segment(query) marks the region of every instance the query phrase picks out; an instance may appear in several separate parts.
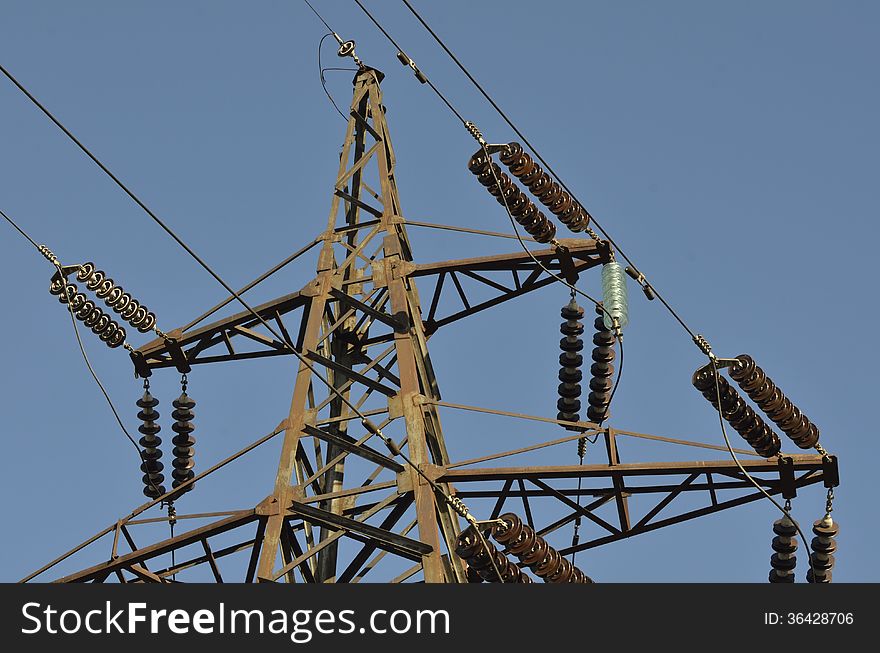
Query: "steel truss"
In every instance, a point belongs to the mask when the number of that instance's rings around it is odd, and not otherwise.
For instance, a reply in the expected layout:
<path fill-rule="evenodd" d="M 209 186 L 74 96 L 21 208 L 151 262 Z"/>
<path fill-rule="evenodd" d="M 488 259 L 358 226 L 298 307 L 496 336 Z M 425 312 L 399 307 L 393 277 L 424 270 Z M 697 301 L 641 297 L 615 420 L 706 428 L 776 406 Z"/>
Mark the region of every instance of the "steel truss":
<path fill-rule="evenodd" d="M 618 439 L 637 438 L 725 451 L 723 447 L 604 428 L 588 422 L 567 423 L 568 436 L 465 461 L 450 461 L 440 422 L 439 409 L 468 410 L 556 425 L 558 420 L 443 402 L 426 344 L 438 329 L 546 286 L 555 281 L 531 258 L 570 280 L 610 259 L 607 242 L 567 239 L 556 248 L 422 264 L 414 261 L 406 226 L 435 227 L 489 235 L 510 236 L 404 220 L 394 177 L 396 164 L 382 104 L 381 73 L 366 67 L 356 75 L 350 117 L 325 232 L 242 290 L 247 290 L 297 257 L 319 246 L 316 276 L 297 291 L 256 307 L 256 313 L 276 327 L 346 399 L 392 434 L 410 459 L 446 493 L 469 499 L 494 501 L 491 517 L 499 515 L 512 500 L 520 503 L 527 522 L 545 536 L 583 517 L 590 537 L 560 553 L 582 551 L 754 501 L 762 497 L 733 462 L 621 463 Z M 168 520 L 140 516 L 162 500 L 150 501 L 23 580 L 31 580 L 100 540 L 111 542 L 107 560 L 59 579 L 63 582 L 173 582 L 195 567 L 205 569 L 215 581 L 357 582 L 364 580 L 466 582 L 464 564 L 452 553 L 460 519 L 416 472 L 386 450 L 339 399 L 319 382 L 307 365 L 298 364 L 289 414 L 273 431 L 196 477 L 197 482 L 271 439 L 282 436 L 281 454 L 271 494 L 256 506 L 240 510 L 177 516 L 177 522 L 203 524 L 146 546 L 134 540 L 136 529 Z M 133 357 L 140 374 L 178 365 L 182 353 L 188 365 L 290 355 L 289 348 L 265 331 L 251 313 L 241 312 L 203 326 L 196 326 L 232 301 L 231 297 L 192 322 L 139 349 Z M 777 461 L 755 460 L 753 452 L 740 451 L 744 467 L 771 496 L 818 483 L 837 470 L 819 455 L 794 455 Z M 587 436 L 603 439 L 605 456 L 600 462 L 563 466 L 482 467 L 484 463 L 562 445 Z M 649 496 L 653 505 L 635 515 L 630 499 Z M 552 502 L 560 516 L 552 518 L 537 502 Z M 704 498 L 703 506 L 682 505 L 684 496 Z M 395 559 L 384 579 L 372 570 Z M 430 291 L 423 305 L 415 282 Z M 176 561 L 168 566 L 163 556 L 175 551 Z"/>

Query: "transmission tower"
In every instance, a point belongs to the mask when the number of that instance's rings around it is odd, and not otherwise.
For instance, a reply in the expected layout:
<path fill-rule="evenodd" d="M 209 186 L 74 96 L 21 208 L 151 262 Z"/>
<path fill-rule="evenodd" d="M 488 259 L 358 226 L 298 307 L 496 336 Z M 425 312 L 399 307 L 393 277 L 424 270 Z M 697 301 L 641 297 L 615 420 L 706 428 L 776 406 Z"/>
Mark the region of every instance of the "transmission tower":
<path fill-rule="evenodd" d="M 279 331 L 309 361 L 297 363 L 289 414 L 274 430 L 236 454 L 190 478 L 186 463 L 173 490 L 153 499 L 25 579 L 37 577 L 83 549 L 109 545 L 107 559 L 59 580 L 69 582 L 166 582 L 186 579 L 193 569 L 206 569 L 217 582 L 357 582 L 361 580 L 463 582 L 479 580 L 461 554 L 463 528 L 473 530 L 447 498 L 491 500 L 494 509 L 480 518 L 496 521 L 515 500 L 522 507 L 522 525 L 542 538 L 583 520 L 585 538 L 557 551 L 563 556 L 608 544 L 765 498 L 743 472 L 770 494 L 793 498 L 798 488 L 818 483 L 836 486 L 836 459 L 826 454 L 779 455 L 769 460 L 741 449 L 742 467 L 728 458 L 723 447 L 619 430 L 596 422 L 526 415 L 443 401 L 427 344 L 436 331 L 556 282 L 547 269 L 573 283 L 583 273 L 613 261 L 609 243 L 595 239 L 563 239 L 531 251 L 429 263 L 417 262 L 412 251 L 395 179 L 396 165 L 380 89 L 383 73 L 362 65 L 354 80 L 354 92 L 326 230 L 294 256 L 318 249 L 315 277 L 298 290 L 256 307 L 255 312 Z M 202 326 L 197 326 L 232 301 L 232 297 L 204 315 L 131 353 L 138 374 L 145 379 L 165 367 L 185 373 L 202 364 L 291 355 L 290 347 L 273 336 L 249 310 Z M 267 497 L 250 509 L 189 516 L 170 511 L 166 520 L 183 531 L 146 546 L 137 534 L 146 509 L 177 499 L 207 476 L 276 436 L 282 439 L 280 459 Z M 443 407 L 562 425 L 565 435 L 556 439 L 469 460 L 450 459 L 438 411 Z M 620 437 L 715 449 L 721 461 L 622 463 L 618 450 Z M 499 460 L 581 442 L 588 436 L 604 443 L 601 461 L 557 466 L 492 466 Z M 675 511 L 677 497 L 702 496 L 705 504 Z M 629 502 L 635 494 L 652 498 L 653 506 L 636 514 Z M 352 406 L 396 442 L 390 450 Z M 446 296 L 459 298 L 461 307 L 450 309 Z M 380 578 L 375 568 L 386 564 L 392 571 Z"/>

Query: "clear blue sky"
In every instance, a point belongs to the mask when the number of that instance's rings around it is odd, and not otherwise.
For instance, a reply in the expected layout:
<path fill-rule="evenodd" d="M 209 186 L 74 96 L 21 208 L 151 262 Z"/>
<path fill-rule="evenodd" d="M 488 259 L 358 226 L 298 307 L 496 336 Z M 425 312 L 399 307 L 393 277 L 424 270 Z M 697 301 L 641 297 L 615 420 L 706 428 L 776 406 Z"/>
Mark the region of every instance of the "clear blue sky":
<path fill-rule="evenodd" d="M 873 2 L 421 2 L 416 5 L 556 169 L 694 328 L 707 336 L 721 356 L 749 352 L 822 430 L 824 447 L 840 456 L 842 480 L 834 513 L 841 525 L 835 581 L 878 581 L 876 495 L 878 449 L 875 428 L 877 291 L 873 266 L 878 229 L 879 7 Z M 7 0 L 0 11 L 0 60 L 235 287 L 245 283 L 324 229 L 344 126 L 318 84 L 316 46 L 324 28 L 301 2 L 71 2 Z M 51 269 L 16 233 L 0 224 L 0 248 L 6 279 L 0 351 L 2 374 L 4 537 L 0 543 L 0 580 L 15 581 L 142 503 L 139 464 L 82 363 L 65 311 L 46 291 Z M 223 291 L 4 79 L 0 79 L 0 206 L 68 264 L 94 260 L 156 311 L 164 330 L 183 324 L 223 297 Z M 396 61 L 393 49 L 350 1 L 320 0 L 315 4 L 340 34 L 357 40 L 359 56 L 388 75 L 382 87 L 398 163 L 397 179 L 406 218 L 505 231 L 508 219 L 465 169 L 475 144 L 433 95 Z M 554 416 L 559 310 L 568 293 L 553 287 L 444 331 L 430 341 L 444 399 Z M 775 508 L 761 502 L 589 552 L 577 560 L 596 581 L 766 581 Z M 626 366 L 610 423 L 619 428 L 722 444 L 716 415 L 689 382 L 702 357 L 657 301 L 650 304 L 631 286 L 631 324 L 626 333 Z M 199 469 L 269 431 L 286 415 L 292 388 L 291 359 L 198 367 L 189 377 L 197 408 Z M 419 66 L 492 141 L 505 142 L 515 137 L 398 2 L 367 2 Z M 269 448 L 185 497 L 188 512 L 249 507 L 271 492 L 278 449 Z M 446 439 L 454 459 L 562 436 L 562 431 L 443 412 Z M 132 429 L 140 390 L 127 357 L 84 335 L 93 362 Z M 515 244 L 411 231 L 417 258 L 427 261 L 516 249 Z M 251 298 L 259 302 L 302 287 L 315 268 L 312 258 L 261 287 Z M 795 516 L 807 527 L 823 513 L 824 491 L 814 486 L 795 500 Z M 682 460 L 695 455 L 686 450 L 629 447 L 622 451 L 625 460 Z M 341 106 L 349 103 L 350 73 L 328 72 L 329 88 Z M 171 373 L 154 377 L 167 416 L 178 379 Z M 573 447 L 546 454 L 541 464 L 576 463 Z M 107 555 L 102 552 L 61 569 L 67 572 Z M 600 287 L 596 273 L 583 281 L 588 292 Z M 329 46 L 324 65 L 340 65 Z"/>

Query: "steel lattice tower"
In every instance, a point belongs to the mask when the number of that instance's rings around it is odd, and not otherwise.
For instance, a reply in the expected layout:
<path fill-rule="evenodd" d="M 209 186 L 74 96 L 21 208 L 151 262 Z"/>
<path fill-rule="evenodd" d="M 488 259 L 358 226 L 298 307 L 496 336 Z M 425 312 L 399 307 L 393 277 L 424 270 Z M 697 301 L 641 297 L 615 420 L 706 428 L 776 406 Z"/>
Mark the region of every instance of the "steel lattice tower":
<path fill-rule="evenodd" d="M 414 260 L 395 180 L 396 163 L 383 108 L 380 71 L 363 66 L 356 76 L 350 114 L 326 230 L 298 254 L 319 246 L 315 277 L 300 290 L 256 307 L 257 314 L 277 328 L 339 392 L 397 440 L 402 451 L 448 495 L 495 500 L 491 517 L 498 517 L 509 498 L 521 499 L 528 523 L 547 535 L 580 517 L 599 532 L 560 553 L 584 550 L 762 499 L 731 460 L 622 464 L 616 443 L 620 434 L 686 445 L 684 441 L 617 430 L 588 422 L 565 423 L 568 435 L 518 450 L 456 463 L 448 454 L 437 408 L 444 406 L 555 423 L 559 421 L 443 402 L 427 346 L 436 330 L 555 282 L 524 252 L 423 264 Z M 270 434 L 196 477 L 196 481 L 278 434 L 284 440 L 271 494 L 253 508 L 201 517 L 208 523 L 146 546 L 132 537 L 140 514 L 160 500 L 149 502 L 30 576 L 27 581 L 100 539 L 112 540 L 109 559 L 60 580 L 81 582 L 106 580 L 163 582 L 194 567 L 206 567 L 217 581 L 358 582 L 389 553 L 406 567 L 393 581 L 466 582 L 465 565 L 452 551 L 460 529 L 459 517 L 415 471 L 383 448 L 339 397 L 330 392 L 306 364 L 298 364 L 288 417 Z M 142 376 L 162 368 L 291 355 L 248 311 L 199 327 L 194 322 L 140 348 L 133 357 Z M 833 458 L 803 454 L 742 462 L 769 493 L 787 495 L 799 487 L 819 483 L 837 471 Z M 582 465 L 486 467 L 482 463 L 576 440 L 588 434 L 603 438 L 606 461 Z M 568 279 L 610 260 L 607 242 L 569 238 L 553 249 L 533 249 L 534 258 Z M 701 493 L 707 504 L 658 519 L 682 493 Z M 533 502 L 553 501 L 566 515 L 545 525 Z M 652 508 L 639 515 L 631 515 L 629 499 L 634 493 L 659 498 Z M 440 299 L 451 292 L 461 299 L 461 309 L 444 313 Z M 248 557 L 232 574 L 225 566 L 226 558 L 242 552 Z M 493 296 L 474 301 L 467 288 L 476 286 Z M 177 563 L 158 569 L 169 552 L 177 552 Z M 220 535 L 238 538 L 232 546 L 215 544 Z M 432 290 L 423 304 L 416 285 Z M 581 480 L 579 491 L 559 484 Z M 375 189 L 368 182 L 368 172 L 378 179 Z M 131 551 L 119 550 L 124 539 Z"/>

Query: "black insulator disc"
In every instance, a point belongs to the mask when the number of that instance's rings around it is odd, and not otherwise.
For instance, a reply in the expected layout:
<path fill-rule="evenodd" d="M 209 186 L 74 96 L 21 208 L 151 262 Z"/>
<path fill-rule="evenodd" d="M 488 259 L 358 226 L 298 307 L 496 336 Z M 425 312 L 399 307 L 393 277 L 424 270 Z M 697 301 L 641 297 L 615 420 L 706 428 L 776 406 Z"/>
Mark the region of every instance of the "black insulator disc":
<path fill-rule="evenodd" d="M 529 186 L 530 191 L 537 197 L 548 191 L 552 181 L 550 177 L 547 173 L 542 171 L 541 175 L 536 178 Z"/>
<path fill-rule="evenodd" d="M 786 571 L 791 571 L 795 569 L 796 565 L 796 557 L 788 558 L 781 558 L 778 553 L 774 553 L 771 557 L 771 566 L 775 569 Z"/>
<path fill-rule="evenodd" d="M 172 454 L 175 458 L 184 459 L 192 459 L 195 454 L 195 450 L 193 446 L 177 446 L 172 449 Z"/>
<path fill-rule="evenodd" d="M 579 383 L 583 378 L 583 372 L 579 369 L 565 367 L 561 367 L 558 376 L 560 381 L 567 383 Z"/>
<path fill-rule="evenodd" d="M 560 340 L 560 349 L 567 352 L 578 352 L 583 350 L 584 344 L 582 339 L 571 336 L 566 336 Z"/>
<path fill-rule="evenodd" d="M 553 206 L 562 196 L 563 191 L 561 187 L 554 182 L 551 187 L 548 193 L 545 194 L 541 199 L 542 203 L 549 208 Z"/>
<path fill-rule="evenodd" d="M 140 307 L 138 300 L 130 299 L 125 308 L 120 310 L 119 314 L 123 319 L 127 321 L 131 319 L 135 314 Z"/>
<path fill-rule="evenodd" d="M 742 354 L 736 357 L 739 362 L 729 368 L 729 372 L 732 378 L 739 382 L 749 377 L 753 372 L 755 368 L 755 362 L 748 354 Z"/>
<path fill-rule="evenodd" d="M 584 333 L 584 328 L 583 324 L 575 319 L 572 319 L 560 324 L 560 330 L 564 335 L 579 336 Z"/>
<path fill-rule="evenodd" d="M 572 352 L 563 352 L 559 358 L 559 364 L 562 366 L 572 368 L 578 368 L 582 366 L 583 362 L 583 355 Z"/>
<path fill-rule="evenodd" d="M 149 485 L 151 482 L 157 486 L 164 482 L 164 475 L 160 473 L 150 473 L 142 475 L 142 481 L 145 485 Z"/>
<path fill-rule="evenodd" d="M 776 569 L 772 569 L 769 574 L 769 583 L 794 583 L 794 574 L 782 574 L 778 571 Z"/>
<path fill-rule="evenodd" d="M 177 421 L 172 424 L 172 430 L 180 434 L 186 434 L 191 432 L 195 430 L 195 428 L 191 422 L 183 422 Z"/>
<path fill-rule="evenodd" d="M 106 274 L 101 270 L 93 270 L 89 278 L 86 282 L 86 286 L 88 289 L 93 291 L 98 288 L 105 278 Z"/>
<path fill-rule="evenodd" d="M 497 524 L 493 525 L 491 533 L 494 539 L 503 545 L 515 540 L 522 532 L 523 525 L 519 518 L 513 519 L 507 519 L 501 516 L 500 519 L 505 522 L 504 526 Z"/>
<path fill-rule="evenodd" d="M 195 416 L 193 411 L 187 408 L 178 408 L 173 411 L 171 416 L 175 421 L 182 422 L 187 422 L 193 420 Z"/>
<path fill-rule="evenodd" d="M 138 431 L 144 435 L 147 436 L 155 435 L 156 433 L 160 432 L 161 428 L 159 424 L 151 421 L 148 421 L 138 427 Z"/>
<path fill-rule="evenodd" d="M 587 410 L 587 420 L 596 423 L 604 422 L 608 418 L 609 414 L 607 407 L 603 409 L 590 406 Z"/>
<path fill-rule="evenodd" d="M 814 537 L 811 542 L 811 549 L 815 552 L 828 555 L 836 551 L 837 549 L 837 544 L 833 538 L 819 537 Z"/>
<path fill-rule="evenodd" d="M 482 543 L 478 535 L 474 532 L 473 527 L 469 527 L 460 534 L 456 541 L 455 550 L 456 555 L 466 560 L 472 558 L 478 551 L 482 549 Z"/>
<path fill-rule="evenodd" d="M 778 553 L 791 554 L 797 550 L 798 546 L 797 540 L 794 538 L 777 536 L 772 539 L 771 545 L 773 550 Z"/>
<path fill-rule="evenodd" d="M 141 399 L 137 400 L 136 405 L 141 408 L 152 408 L 158 405 L 159 401 L 148 392 L 145 392 Z"/>
<path fill-rule="evenodd" d="M 811 557 L 813 569 L 814 567 L 817 572 L 827 573 L 834 567 L 835 561 L 835 556 L 828 554 L 829 555 L 814 552 Z"/>
<path fill-rule="evenodd" d="M 175 468 L 172 472 L 172 476 L 175 480 L 175 487 L 181 483 L 186 481 L 194 477 L 195 475 L 191 468 L 187 469 L 181 469 Z"/>
<path fill-rule="evenodd" d="M 156 489 L 151 485 L 146 485 L 143 491 L 144 495 L 151 499 L 155 499 L 165 494 L 167 489 L 162 485 L 156 484 Z"/>
<path fill-rule="evenodd" d="M 537 165 L 528 154 L 524 154 L 517 159 L 510 167 L 511 172 L 520 179 L 532 173 Z"/>
<path fill-rule="evenodd" d="M 160 451 L 155 443 L 143 445 L 143 440 L 141 438 L 142 444 L 145 448 L 141 453 L 142 457 L 146 460 L 159 460 L 162 455 L 161 449 Z"/>
<path fill-rule="evenodd" d="M 613 366 L 607 362 L 595 362 L 590 367 L 590 375 L 596 377 L 605 377 L 612 376 L 614 372 Z"/>
<path fill-rule="evenodd" d="M 794 537 L 797 533 L 797 528 L 794 523 L 786 518 L 782 518 L 773 523 L 773 531 L 776 535 L 788 537 Z"/>
<path fill-rule="evenodd" d="M 514 141 L 509 143 L 503 148 L 499 154 L 499 157 L 505 165 L 515 160 L 523 154 L 523 148 L 519 143 Z"/>
<path fill-rule="evenodd" d="M 140 465 L 141 471 L 150 474 L 157 474 L 163 471 L 164 467 L 163 463 L 157 460 L 153 459 L 153 460 L 148 459 Z"/>
<path fill-rule="evenodd" d="M 837 522 L 826 523 L 824 519 L 822 520 L 818 520 L 814 522 L 812 530 L 815 535 L 823 537 L 835 537 L 839 532 L 839 528 Z"/>
<path fill-rule="evenodd" d="M 599 393 L 606 393 L 610 392 L 613 386 L 613 380 L 609 377 L 593 377 L 590 381 L 589 386 L 592 391 Z"/>
<path fill-rule="evenodd" d="M 197 465 L 194 459 L 193 461 L 192 455 L 187 456 L 179 456 L 170 462 L 172 466 L 176 470 L 184 470 L 191 469 Z"/>
<path fill-rule="evenodd" d="M 172 402 L 172 405 L 176 408 L 184 408 L 191 409 L 196 406 L 196 401 L 191 398 L 190 396 L 183 392 L 177 399 Z"/>
<path fill-rule="evenodd" d="M 580 384 L 574 383 L 560 383 L 557 389 L 560 397 L 569 398 L 579 398 L 582 392 Z"/>
<path fill-rule="evenodd" d="M 595 347 L 592 352 L 592 359 L 597 362 L 603 363 L 609 363 L 615 359 L 615 350 L 611 347 L 602 346 L 598 347 Z"/>
<path fill-rule="evenodd" d="M 175 447 L 183 449 L 187 448 L 191 448 L 195 445 L 196 441 L 195 437 L 191 435 L 187 434 L 179 434 L 172 438 L 172 442 L 175 446 Z"/>
<path fill-rule="evenodd" d="M 571 414 L 580 412 L 581 407 L 581 403 L 579 399 L 567 398 L 560 398 L 557 402 L 557 409 L 562 413 L 567 413 Z"/>
<path fill-rule="evenodd" d="M 522 530 L 517 539 L 507 545 L 507 550 L 514 556 L 520 557 L 525 553 L 531 550 L 535 544 L 537 536 L 534 530 L 527 526 L 523 525 Z"/>
<path fill-rule="evenodd" d="M 812 569 L 809 569 L 807 573 L 807 581 L 810 583 L 832 583 L 832 573 L 830 570 L 826 572 L 819 572 L 815 577 Z"/>
<path fill-rule="evenodd" d="M 563 191 L 559 197 L 549 208 L 553 214 L 559 216 L 572 206 L 573 202 L 572 198 L 567 192 Z"/>
<path fill-rule="evenodd" d="M 520 557 L 522 562 L 531 567 L 539 564 L 544 561 L 550 549 L 549 544 L 542 538 L 536 536 L 535 543 L 532 548 L 521 556 Z"/>
<path fill-rule="evenodd" d="M 484 151 L 480 150 L 471 157 L 468 163 L 468 170 L 475 174 L 480 174 L 489 162 L 489 160 Z"/>
<path fill-rule="evenodd" d="M 801 448 L 806 449 L 814 447 L 818 443 L 820 435 L 818 427 L 811 423 L 809 436 L 802 441 L 795 443 Z"/>
<path fill-rule="evenodd" d="M 534 569 L 535 573 L 543 578 L 555 572 L 560 564 L 562 558 L 557 551 L 548 545 L 546 554 L 544 558 L 535 564 Z"/>
<path fill-rule="evenodd" d="M 588 402 L 591 408 L 600 409 L 607 409 L 610 402 L 610 393 L 600 392 L 590 392 L 588 396 Z"/>

